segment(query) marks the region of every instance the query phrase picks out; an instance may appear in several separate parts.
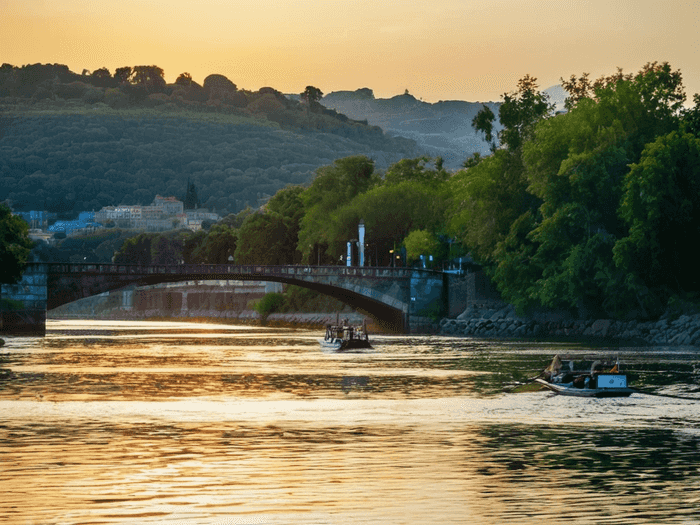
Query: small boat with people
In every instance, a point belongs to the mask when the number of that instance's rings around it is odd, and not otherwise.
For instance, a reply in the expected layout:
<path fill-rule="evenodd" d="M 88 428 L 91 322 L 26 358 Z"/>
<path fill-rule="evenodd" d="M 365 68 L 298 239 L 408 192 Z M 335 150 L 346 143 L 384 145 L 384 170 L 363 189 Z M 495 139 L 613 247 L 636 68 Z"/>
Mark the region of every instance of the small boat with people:
<path fill-rule="evenodd" d="M 626 397 L 634 393 L 633 389 L 628 387 L 627 375 L 621 372 L 619 360 L 613 361 L 595 358 L 588 369 L 576 369 L 575 363 L 573 359 L 562 358 L 557 354 L 550 365 L 546 368 L 541 377 L 536 378 L 535 381 L 551 391 L 561 395 L 602 398 L 603 397 Z M 565 366 L 564 361 L 569 361 Z"/>
<path fill-rule="evenodd" d="M 340 351 L 355 349 L 361 349 L 372 348 L 369 339 L 365 321 L 361 326 L 353 326 L 348 323 L 346 318 L 342 324 L 327 325 L 324 339 L 319 340 L 322 348 Z"/>

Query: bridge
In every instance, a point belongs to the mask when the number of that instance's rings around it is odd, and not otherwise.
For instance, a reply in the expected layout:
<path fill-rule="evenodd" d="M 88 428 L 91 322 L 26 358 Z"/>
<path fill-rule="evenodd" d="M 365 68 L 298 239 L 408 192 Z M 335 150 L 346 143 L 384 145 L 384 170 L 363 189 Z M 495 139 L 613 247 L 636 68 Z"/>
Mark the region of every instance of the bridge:
<path fill-rule="evenodd" d="M 212 280 L 247 280 L 281 282 L 309 288 L 336 298 L 375 319 L 378 324 L 388 330 L 399 333 L 411 333 L 422 318 L 439 316 L 464 308 L 465 301 L 454 292 L 450 298 L 450 284 L 458 276 L 430 270 L 410 268 L 326 266 L 210 265 L 206 264 L 156 265 L 29 263 L 20 284 L 3 287 L 3 296 L 24 302 L 24 310 L 4 313 L 3 330 L 44 334 L 46 329 L 46 310 L 80 299 L 129 286 L 141 286 L 172 282 Z"/>

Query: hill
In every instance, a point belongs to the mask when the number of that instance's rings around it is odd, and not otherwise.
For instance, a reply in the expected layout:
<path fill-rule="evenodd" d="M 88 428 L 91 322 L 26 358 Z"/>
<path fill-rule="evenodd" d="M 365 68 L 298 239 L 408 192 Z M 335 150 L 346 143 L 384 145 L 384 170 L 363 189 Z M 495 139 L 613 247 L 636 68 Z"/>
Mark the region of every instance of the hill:
<path fill-rule="evenodd" d="M 316 169 L 345 156 L 362 154 L 374 159 L 378 168 L 384 168 L 401 159 L 419 154 L 415 142 L 389 136 L 378 127 L 359 122 L 315 104 L 292 101 L 271 87 L 252 92 L 242 90 L 220 75 L 210 75 L 202 88 L 195 83 L 166 85 L 117 81 L 109 75 L 75 74 L 62 65 L 32 65 L 19 68 L 5 64 L 0 69 L 0 202 L 7 200 L 18 211 L 42 209 L 73 217 L 81 210 L 96 210 L 108 205 L 151 203 L 156 194 L 184 197 L 188 179 L 195 184 L 202 207 L 216 210 L 219 214 L 235 213 L 249 205 L 254 207 L 286 185 L 309 183 Z"/>
<path fill-rule="evenodd" d="M 371 89 L 363 88 L 355 91 L 340 91 L 330 93 L 322 98 L 321 103 L 325 107 L 346 115 L 351 119 L 360 120 L 366 119 L 368 124 L 378 126 L 388 134 L 413 139 L 429 156 L 442 156 L 445 161 L 445 165 L 451 168 L 457 168 L 476 151 L 486 155 L 489 151 L 489 144 L 471 126 L 472 120 L 483 106 L 488 105 L 496 115 L 499 103 L 493 102 L 441 101 L 436 103 L 427 103 L 419 100 L 407 93 L 387 99 L 376 99 Z"/>

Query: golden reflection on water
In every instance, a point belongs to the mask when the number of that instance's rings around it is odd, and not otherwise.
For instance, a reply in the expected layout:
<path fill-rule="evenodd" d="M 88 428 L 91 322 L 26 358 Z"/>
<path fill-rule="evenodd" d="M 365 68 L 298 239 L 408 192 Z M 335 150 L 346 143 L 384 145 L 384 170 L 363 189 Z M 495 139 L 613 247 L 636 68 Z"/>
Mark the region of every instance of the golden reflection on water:
<path fill-rule="evenodd" d="M 700 415 L 696 401 L 637 395 L 627 399 L 587 400 L 557 397 L 546 393 L 504 394 L 502 386 L 522 367 L 537 366 L 551 351 L 453 339 L 376 336 L 372 352 L 339 354 L 321 352 L 316 340 L 321 334 L 306 331 L 176 323 L 97 323 L 51 321 L 46 339 L 10 338 L 0 354 L 0 523 L 540 523 L 544 521 L 575 523 L 696 523 L 700 499 Z"/>

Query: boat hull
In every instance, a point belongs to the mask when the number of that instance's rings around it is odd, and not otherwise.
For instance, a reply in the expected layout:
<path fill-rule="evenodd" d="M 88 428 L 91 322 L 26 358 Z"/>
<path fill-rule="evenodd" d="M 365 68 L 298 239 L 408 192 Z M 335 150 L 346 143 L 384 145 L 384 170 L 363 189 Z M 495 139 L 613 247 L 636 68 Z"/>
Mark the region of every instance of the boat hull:
<path fill-rule="evenodd" d="M 634 393 L 633 389 L 626 387 L 600 388 L 582 388 L 576 387 L 571 383 L 558 384 L 549 382 L 543 379 L 536 379 L 535 381 L 550 390 L 560 395 L 580 397 L 605 398 L 606 397 L 627 397 Z"/>
<path fill-rule="evenodd" d="M 341 351 L 357 349 L 365 349 L 372 348 L 368 340 L 360 339 L 346 340 L 338 339 L 330 340 L 320 339 L 319 343 L 323 349 L 338 351 Z"/>

